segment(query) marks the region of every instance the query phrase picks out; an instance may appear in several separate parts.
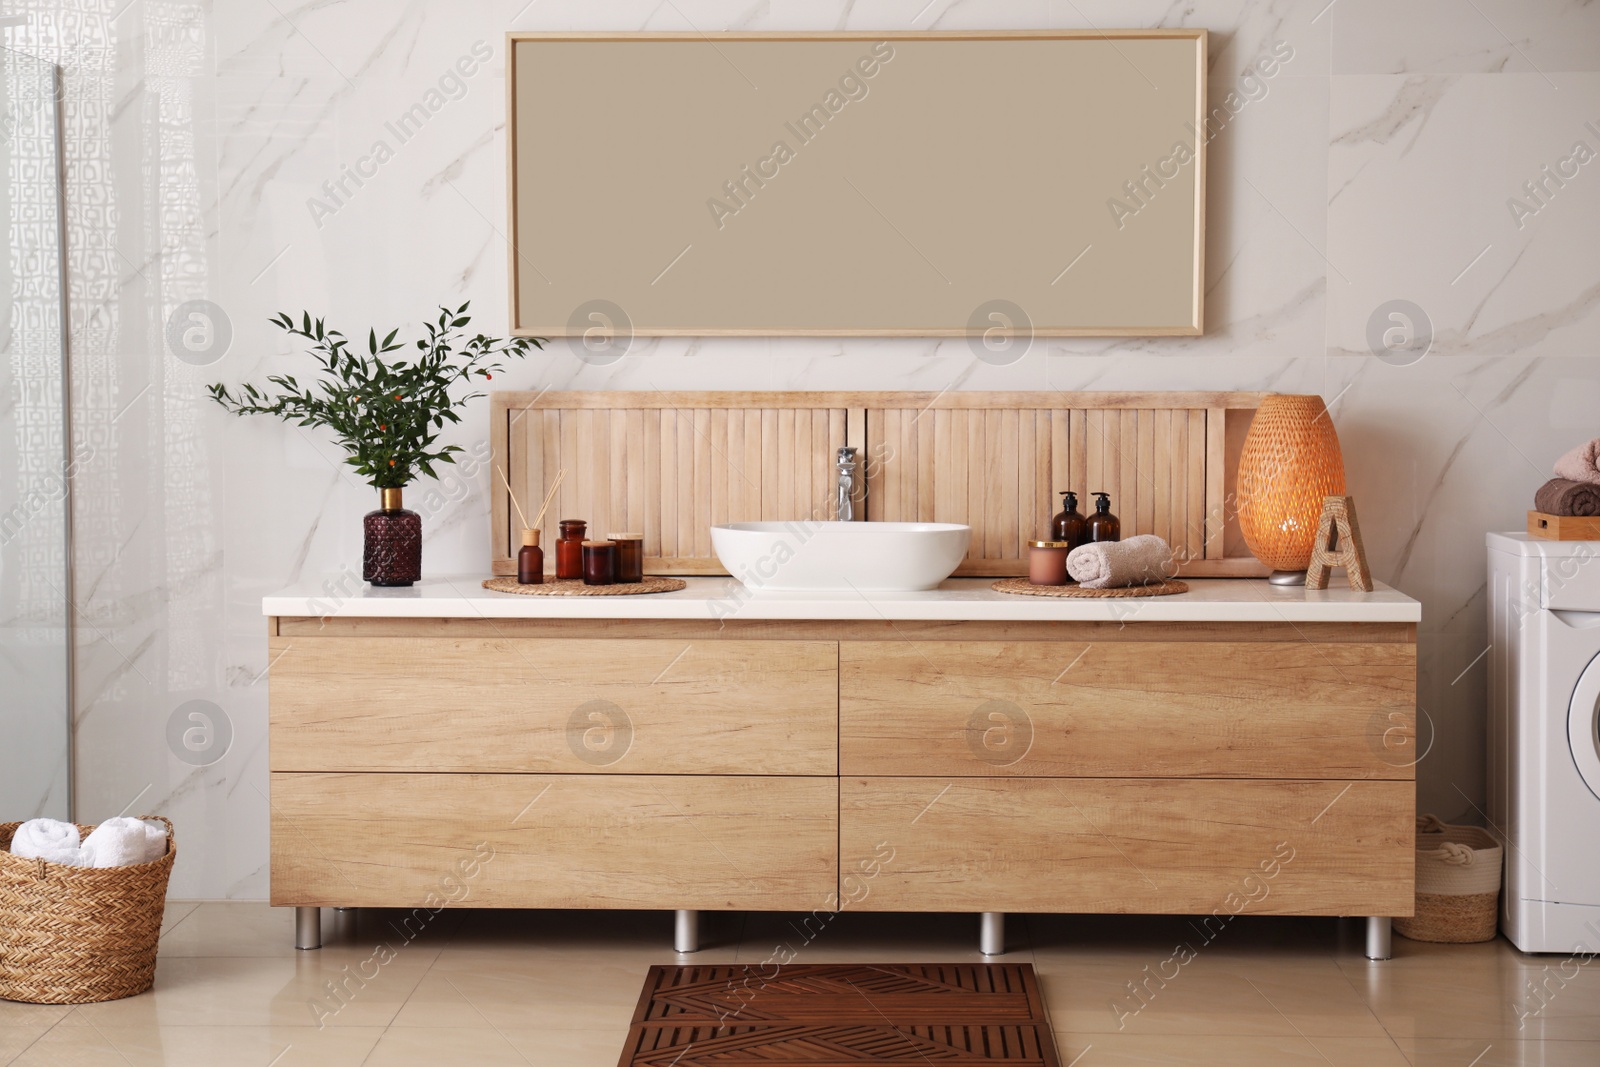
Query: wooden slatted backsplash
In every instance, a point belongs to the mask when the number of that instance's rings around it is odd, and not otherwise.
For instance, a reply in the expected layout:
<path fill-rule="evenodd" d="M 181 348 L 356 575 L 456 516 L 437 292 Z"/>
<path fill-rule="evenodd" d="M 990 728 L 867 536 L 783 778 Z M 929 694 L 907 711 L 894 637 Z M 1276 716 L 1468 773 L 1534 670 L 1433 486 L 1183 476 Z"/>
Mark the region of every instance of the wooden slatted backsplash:
<path fill-rule="evenodd" d="M 543 523 L 541 542 L 549 558 L 561 518 L 584 518 L 594 539 L 625 530 L 644 533 L 647 568 L 654 573 L 697 574 L 722 572 L 710 543 L 710 526 L 727 522 L 832 517 L 835 451 L 846 442 L 846 410 L 820 393 L 494 393 L 494 452 L 525 510 L 535 510 L 560 468 L 568 473 Z M 495 476 L 495 573 L 514 573 L 513 554 L 520 541 L 520 524 Z"/>
<path fill-rule="evenodd" d="M 1092 511 L 1092 490 L 1109 491 L 1124 534 L 1158 533 L 1176 547 L 1186 575 L 1264 575 L 1243 546 L 1229 501 L 1241 441 L 1262 393 L 549 392 L 492 394 L 492 452 L 526 509 L 535 507 L 559 468 L 569 472 L 545 520 L 542 538 L 549 558 L 560 518 L 585 518 L 592 537 L 627 529 L 644 533 L 647 570 L 657 574 L 725 574 L 710 545 L 710 526 L 731 521 L 833 518 L 834 452 L 846 443 L 860 448 L 865 485 L 856 512 L 870 520 L 963 522 L 973 527 L 971 550 L 958 574 L 1001 575 L 1026 571 L 1026 541 L 1042 536 L 1065 488 L 1078 492 L 1084 513 Z M 493 496 L 494 572 L 513 573 L 520 522 L 496 476 Z"/>
<path fill-rule="evenodd" d="M 1092 512 L 1092 491 L 1108 491 L 1125 533 L 1158 533 L 1174 546 L 1181 560 L 1201 560 L 1206 556 L 1208 413 L 1207 408 L 947 406 L 927 408 L 903 406 L 867 409 L 867 432 L 876 459 L 868 492 L 870 517 L 881 520 L 962 522 L 974 526 L 973 542 L 962 574 L 1013 574 L 1026 562 L 1028 540 L 1044 537 L 1064 489 L 1077 491 L 1082 512 Z"/>

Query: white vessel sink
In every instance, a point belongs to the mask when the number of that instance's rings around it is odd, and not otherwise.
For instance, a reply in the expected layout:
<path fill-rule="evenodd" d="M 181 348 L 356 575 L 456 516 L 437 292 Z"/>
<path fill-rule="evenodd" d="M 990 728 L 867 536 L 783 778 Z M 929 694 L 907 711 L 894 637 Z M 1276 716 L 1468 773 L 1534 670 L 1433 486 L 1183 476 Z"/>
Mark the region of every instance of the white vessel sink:
<path fill-rule="evenodd" d="M 743 522 L 712 526 L 713 549 L 730 574 L 753 591 L 839 590 L 844 591 L 913 591 L 934 589 L 956 569 L 968 551 L 971 529 L 965 524 L 902 522 L 818 522 L 798 520 L 786 522 Z"/>

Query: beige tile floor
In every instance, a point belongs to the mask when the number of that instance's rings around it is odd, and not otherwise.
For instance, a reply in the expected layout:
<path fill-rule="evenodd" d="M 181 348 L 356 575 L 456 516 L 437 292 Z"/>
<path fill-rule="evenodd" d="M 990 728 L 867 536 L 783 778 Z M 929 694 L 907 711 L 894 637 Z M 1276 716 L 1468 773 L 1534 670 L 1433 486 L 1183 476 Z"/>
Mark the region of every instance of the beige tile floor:
<path fill-rule="evenodd" d="M 312 953 L 292 949 L 292 912 L 252 903 L 174 903 L 169 906 L 155 989 L 128 1000 L 69 1008 L 0 1003 L 0 1065 L 272 1065 L 537 1065 L 541 1067 L 609 1067 L 615 1065 L 647 965 L 679 961 L 761 963 L 783 942 L 800 949 L 797 962 L 977 961 L 975 916 L 843 914 L 807 943 L 788 915 L 708 915 L 705 951 L 681 959 L 671 952 L 668 913 L 446 912 L 410 942 L 394 931 L 395 912 L 325 913 L 326 948 Z M 1329 920 L 1242 918 L 1209 942 L 1184 918 L 1012 917 L 1010 960 L 1033 962 L 1041 977 L 1064 1065 L 1076 1067 L 1165 1064 L 1478 1067 L 1600 1066 L 1600 964 L 1522 955 L 1503 941 L 1471 946 L 1426 945 L 1395 938 L 1396 959 L 1376 965 L 1361 958 L 1359 925 Z M 375 946 L 386 940 L 398 948 L 374 958 Z M 338 981 L 349 991 L 340 1000 L 327 992 Z"/>

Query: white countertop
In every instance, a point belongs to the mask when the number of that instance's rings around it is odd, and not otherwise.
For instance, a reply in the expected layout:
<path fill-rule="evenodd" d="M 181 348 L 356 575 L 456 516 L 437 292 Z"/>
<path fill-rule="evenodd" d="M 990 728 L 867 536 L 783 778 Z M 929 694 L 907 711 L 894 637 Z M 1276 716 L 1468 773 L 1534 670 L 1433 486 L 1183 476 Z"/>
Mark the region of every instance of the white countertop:
<path fill-rule="evenodd" d="M 994 592 L 991 579 L 950 578 L 934 591 L 902 593 L 869 592 L 753 593 L 729 577 L 691 577 L 683 591 L 650 595 L 583 597 L 533 596 L 494 592 L 481 588 L 482 577 L 430 578 L 408 588 L 378 588 L 363 584 L 353 591 L 340 591 L 330 582 L 324 587 L 309 582 L 263 598 L 263 613 L 268 616 L 631 619 L 689 619 L 1015 621 L 1360 622 L 1420 622 L 1421 603 L 1379 582 L 1372 594 L 1351 591 L 1338 574 L 1325 592 L 1274 586 L 1262 579 L 1187 579 L 1190 593 L 1160 597 L 1091 599 L 1030 597 Z"/>

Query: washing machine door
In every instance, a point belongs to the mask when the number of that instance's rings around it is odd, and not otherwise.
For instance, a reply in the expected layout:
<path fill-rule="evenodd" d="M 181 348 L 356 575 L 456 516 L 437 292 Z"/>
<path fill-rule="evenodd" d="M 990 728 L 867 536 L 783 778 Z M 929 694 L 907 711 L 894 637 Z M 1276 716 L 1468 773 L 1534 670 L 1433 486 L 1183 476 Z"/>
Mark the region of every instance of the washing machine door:
<path fill-rule="evenodd" d="M 1573 761 L 1582 780 L 1596 799 L 1600 801 L 1600 654 L 1597 654 L 1586 666 L 1577 683 L 1568 710 L 1568 739 Z"/>

